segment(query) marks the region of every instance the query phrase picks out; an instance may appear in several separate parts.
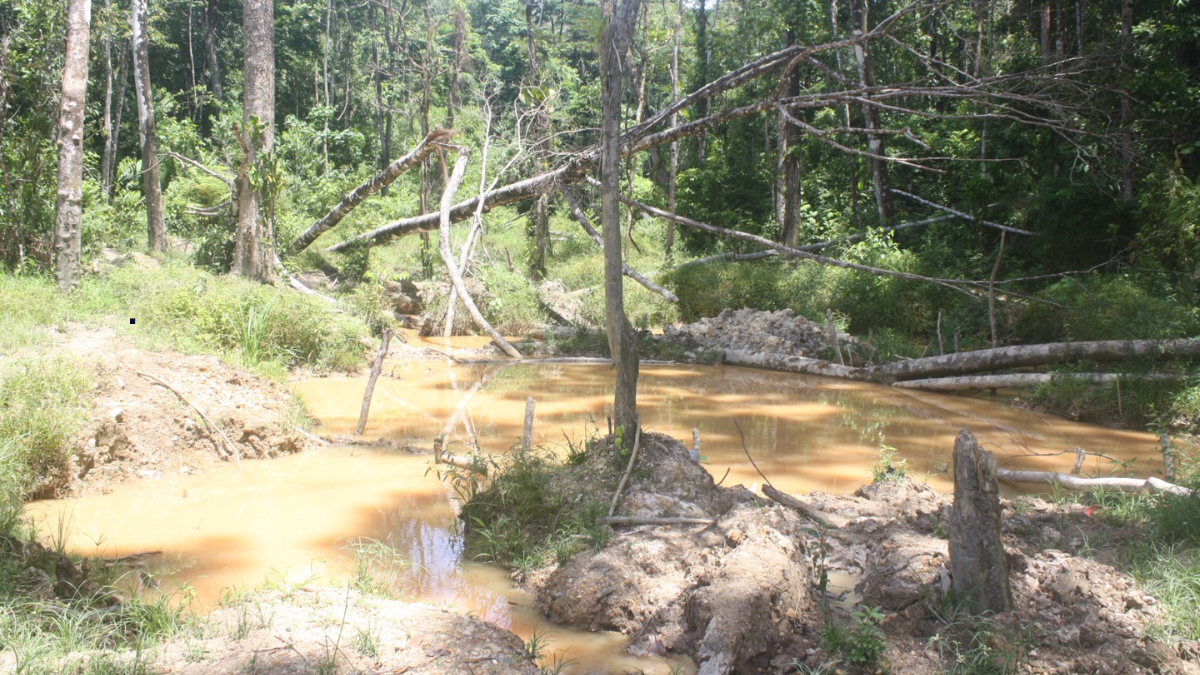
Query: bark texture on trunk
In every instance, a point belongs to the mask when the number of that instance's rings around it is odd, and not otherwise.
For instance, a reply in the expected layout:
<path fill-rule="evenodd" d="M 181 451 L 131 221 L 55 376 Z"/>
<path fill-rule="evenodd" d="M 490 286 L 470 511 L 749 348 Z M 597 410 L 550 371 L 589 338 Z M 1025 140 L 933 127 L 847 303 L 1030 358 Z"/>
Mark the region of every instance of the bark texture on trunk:
<path fill-rule="evenodd" d="M 67 10 L 67 32 L 58 125 L 58 165 L 55 224 L 55 246 L 57 257 L 57 278 L 62 292 L 68 292 L 78 280 L 80 261 L 82 205 L 83 143 L 83 125 L 87 86 L 91 9 L 90 0 L 70 0 Z"/>
<path fill-rule="evenodd" d="M 970 432 L 964 428 L 957 436 L 953 456 L 955 490 L 950 522 L 949 551 L 954 592 L 970 600 L 973 610 L 998 613 L 1008 610 L 1013 602 L 1009 585 L 1007 560 L 1001 538 L 1001 517 L 996 457 L 990 452 L 984 451 Z"/>
<path fill-rule="evenodd" d="M 798 153 L 801 137 L 800 129 L 789 123 L 780 116 L 779 152 L 781 203 L 779 227 L 779 237 L 781 242 L 788 246 L 797 246 L 799 238 L 799 217 L 802 197 L 800 180 L 802 169 Z M 799 95 L 799 81 L 794 70 L 787 75 L 786 89 L 788 96 Z M 787 33 L 787 47 L 795 45 L 795 32 L 790 29 Z"/>
<path fill-rule="evenodd" d="M 605 257 L 605 298 L 606 330 L 616 373 L 613 416 L 615 426 L 624 430 L 623 438 L 625 444 L 631 443 L 637 423 L 636 396 L 638 373 L 638 358 L 635 334 L 625 314 L 623 298 L 623 270 L 619 191 L 621 150 L 621 110 L 623 86 L 622 63 L 626 62 L 642 0 L 603 0 L 601 9 L 606 25 L 601 35 L 600 52 L 602 135 L 600 158 L 600 179 L 602 186 L 602 229 Z"/>
<path fill-rule="evenodd" d="M 273 149 L 275 82 L 273 0 L 246 0 L 243 12 L 244 65 L 243 120 L 242 136 L 245 168 L 254 166 L 259 153 L 270 153 Z M 233 270 L 241 275 L 263 281 L 272 279 L 273 226 L 269 213 L 264 213 L 263 195 L 255 190 L 247 169 L 239 172 L 237 187 L 238 211 L 237 237 L 235 243 Z M 262 128 L 257 140 L 252 133 L 254 119 Z"/>
<path fill-rule="evenodd" d="M 147 0 L 132 0 L 132 42 L 135 86 L 139 118 L 139 135 L 143 168 L 143 186 L 146 209 L 148 244 L 152 250 L 161 251 L 166 249 L 166 235 L 162 204 L 161 182 L 159 172 L 156 128 L 149 63 L 147 25 L 148 19 Z"/>
<path fill-rule="evenodd" d="M 111 199 L 115 180 L 116 156 L 125 104 L 127 82 L 128 80 L 130 45 L 128 40 L 123 40 L 121 44 L 117 67 L 114 74 L 114 80 L 116 84 L 115 105 L 110 131 L 106 136 L 101 163 L 101 177 L 102 191 L 106 198 Z"/>
<path fill-rule="evenodd" d="M 216 48 L 216 26 L 218 18 L 218 0 L 208 0 L 204 23 L 204 35 L 206 58 L 208 68 L 210 88 L 213 95 L 217 100 L 223 100 L 224 96 L 219 59 Z"/>
<path fill-rule="evenodd" d="M 1130 61 L 1132 57 L 1132 33 L 1134 0 L 1122 0 L 1121 11 L 1122 29 L 1120 77 L 1121 81 L 1121 128 L 1122 186 L 1122 199 L 1132 202 L 1134 195 L 1134 162 L 1133 113 L 1132 97 L 1129 91 L 1132 68 Z"/>
<path fill-rule="evenodd" d="M 679 66 L 680 42 L 682 30 L 683 0 L 678 0 L 673 33 L 672 58 L 670 75 L 671 79 L 672 100 L 677 102 L 680 96 L 679 75 Z M 670 157 L 669 174 L 667 190 L 667 209 L 674 214 L 676 207 L 677 178 L 679 166 L 680 152 L 680 146 L 678 140 L 670 143 Z M 670 259 L 675 237 L 675 225 L 673 221 L 668 221 L 667 225 L 665 245 L 665 255 Z M 670 123 L 672 127 L 679 126 L 679 114 L 676 112 L 671 114 Z"/>
<path fill-rule="evenodd" d="M 868 133 L 868 150 L 873 156 L 868 158 L 871 170 L 880 226 L 886 225 L 891 211 L 889 180 L 887 162 L 878 158 L 884 156 L 883 137 L 880 133 L 871 133 L 880 129 L 879 110 L 875 106 L 868 104 L 863 106 L 864 123 Z M 873 60 L 867 41 L 855 43 L 854 49 L 860 83 L 864 87 L 875 87 Z M 852 0 L 853 35 L 859 37 L 868 32 L 869 17 L 866 0 Z"/>

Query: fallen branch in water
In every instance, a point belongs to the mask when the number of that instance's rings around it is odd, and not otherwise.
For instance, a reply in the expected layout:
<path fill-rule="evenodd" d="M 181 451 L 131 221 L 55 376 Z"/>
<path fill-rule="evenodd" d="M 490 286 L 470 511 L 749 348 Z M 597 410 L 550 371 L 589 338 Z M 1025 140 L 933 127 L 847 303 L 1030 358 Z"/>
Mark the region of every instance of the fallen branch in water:
<path fill-rule="evenodd" d="M 202 419 L 218 436 L 217 448 L 222 457 L 232 456 L 237 466 L 241 468 L 239 452 L 236 447 L 225 434 L 208 416 L 203 410 L 173 386 L 151 374 L 139 371 L 134 371 L 140 376 L 169 390 L 194 410 Z"/>
<path fill-rule="evenodd" d="M 596 522 L 600 524 L 619 525 L 674 525 L 678 524 L 697 525 L 712 525 L 716 519 L 708 518 L 684 517 L 653 517 L 631 516 L 611 516 L 609 517 L 598 517 Z"/>
<path fill-rule="evenodd" d="M 360 412 L 360 416 L 355 431 L 355 436 L 361 436 L 367 423 L 375 386 L 388 351 L 392 334 L 390 327 L 385 327 L 383 333 L 379 350 L 369 376 L 364 395 Z"/>
<path fill-rule="evenodd" d="M 999 480 L 1012 483 L 1037 483 L 1058 484 L 1064 488 L 1072 490 L 1088 490 L 1099 487 L 1133 491 L 1166 492 L 1182 496 L 1189 496 L 1196 494 L 1190 489 L 1152 477 L 1146 479 L 1113 477 L 1097 478 L 1083 478 L 1059 472 L 1009 470 L 1005 469 L 996 469 Z"/>
<path fill-rule="evenodd" d="M 1114 383 L 1124 379 L 1162 380 L 1178 379 L 1178 376 L 1167 374 L 1138 374 L 1134 375 L 1111 373 L 1012 373 L 1010 374 L 934 378 L 895 382 L 891 385 L 895 387 L 936 391 L 967 391 L 989 389 L 1005 389 L 1026 388 L 1057 381 L 1066 381 L 1070 380 L 1097 383 Z"/>

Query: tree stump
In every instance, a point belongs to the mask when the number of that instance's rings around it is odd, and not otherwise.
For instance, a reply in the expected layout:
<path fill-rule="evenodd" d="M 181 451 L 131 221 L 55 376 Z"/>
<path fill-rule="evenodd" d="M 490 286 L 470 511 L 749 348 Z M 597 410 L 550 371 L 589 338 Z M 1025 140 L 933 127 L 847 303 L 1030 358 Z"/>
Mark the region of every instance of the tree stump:
<path fill-rule="evenodd" d="M 1003 612 L 1012 607 L 1006 556 L 1001 539 L 1000 526 L 1001 509 L 999 499 L 996 458 L 992 453 L 983 450 L 969 430 L 963 429 L 957 436 L 953 455 L 955 488 L 950 527 L 949 550 L 954 592 L 969 600 L 973 612 Z"/>

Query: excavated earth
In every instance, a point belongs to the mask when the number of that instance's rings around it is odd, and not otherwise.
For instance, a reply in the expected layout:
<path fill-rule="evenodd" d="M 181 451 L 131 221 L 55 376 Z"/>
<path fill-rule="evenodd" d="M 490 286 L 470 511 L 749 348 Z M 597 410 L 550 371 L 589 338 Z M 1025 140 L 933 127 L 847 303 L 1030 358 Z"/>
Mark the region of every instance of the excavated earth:
<path fill-rule="evenodd" d="M 554 621 L 586 630 L 617 630 L 631 637 L 630 652 L 655 655 L 671 652 L 692 656 L 702 674 L 812 672 L 839 659 L 822 648 L 823 604 L 829 604 L 833 623 L 846 623 L 856 606 L 878 607 L 884 615 L 881 628 L 888 641 L 882 662 L 896 673 L 943 673 L 953 658 L 953 642 L 969 646 L 966 616 L 954 613 L 946 536 L 952 499 L 904 477 L 865 486 L 852 495 L 838 496 L 814 492 L 803 499 L 829 520 L 829 529 L 820 528 L 789 508 L 758 498 L 743 488 L 717 487 L 708 472 L 690 460 L 682 442 L 650 433 L 643 440 L 647 454 L 618 514 L 649 517 L 680 516 L 712 518 L 711 524 L 623 526 L 602 550 L 578 554 L 564 563 L 540 570 L 525 578 L 540 610 Z M 1199 673 L 1197 644 L 1164 645 L 1145 632 L 1162 617 L 1157 600 L 1138 589 L 1115 558 L 1087 549 L 1087 541 L 1115 541 L 1138 534 L 1116 529 L 1079 508 L 1058 507 L 1033 498 L 1005 501 L 1004 540 L 1008 554 L 1014 609 L 988 620 L 987 649 L 995 667 L 1004 659 L 1020 673 Z M 854 578 L 858 584 L 835 597 L 821 585 L 823 571 L 830 578 Z M 842 662 L 840 672 L 857 672 Z"/>
<path fill-rule="evenodd" d="M 786 309 L 773 312 L 745 308 L 739 310 L 725 309 L 719 315 L 676 327 L 666 327 L 661 340 L 697 343 L 702 349 L 731 350 L 761 354 L 810 357 L 815 358 L 830 344 L 828 328 Z M 839 338 L 844 341 L 851 338 L 843 333 Z"/>

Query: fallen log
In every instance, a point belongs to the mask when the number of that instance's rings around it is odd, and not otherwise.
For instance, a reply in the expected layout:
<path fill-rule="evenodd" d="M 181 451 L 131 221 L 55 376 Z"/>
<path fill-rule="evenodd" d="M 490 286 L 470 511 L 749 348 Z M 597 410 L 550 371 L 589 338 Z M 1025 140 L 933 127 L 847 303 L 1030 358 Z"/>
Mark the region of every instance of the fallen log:
<path fill-rule="evenodd" d="M 797 511 L 809 519 L 826 528 L 832 527 L 831 523 L 812 507 L 798 499 L 779 490 L 768 484 L 763 486 L 762 490 L 765 496 L 782 505 Z"/>
<path fill-rule="evenodd" d="M 1138 478 L 1107 477 L 1099 478 L 1083 478 L 1059 472 L 996 469 L 999 480 L 1012 483 L 1043 484 L 1057 484 L 1066 489 L 1084 491 L 1096 488 L 1108 488 L 1126 491 L 1147 491 L 1153 493 L 1165 492 L 1182 496 L 1190 496 L 1195 494 L 1192 490 L 1154 477 L 1144 479 Z"/>
<path fill-rule="evenodd" d="M 419 165 L 439 147 L 452 137 L 455 132 L 437 126 L 411 151 L 394 162 L 370 180 L 364 183 L 348 194 L 322 218 L 291 242 L 286 250 L 289 255 L 294 255 L 302 251 L 323 234 L 335 226 L 346 216 L 369 196 L 390 184 L 406 171 Z"/>
<path fill-rule="evenodd" d="M 1166 374 L 1137 374 L 1133 375 L 1110 373 L 1014 373 L 1010 374 L 966 376 L 899 381 L 891 385 L 895 387 L 933 391 L 965 391 L 991 389 L 1012 389 L 1032 387 L 1056 381 L 1065 381 L 1070 380 L 1097 383 L 1113 383 L 1123 379 L 1147 379 L 1156 380 L 1177 379 L 1177 376 Z"/>
<path fill-rule="evenodd" d="M 1054 343 L 994 348 L 897 362 L 874 368 L 868 378 L 887 383 L 925 378 L 943 377 L 1016 368 L 1042 366 L 1063 362 L 1086 360 L 1098 362 L 1112 362 L 1138 358 L 1200 358 L 1200 339 L 1171 339 L 1167 340 L 1120 340 Z"/>

